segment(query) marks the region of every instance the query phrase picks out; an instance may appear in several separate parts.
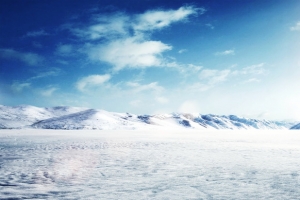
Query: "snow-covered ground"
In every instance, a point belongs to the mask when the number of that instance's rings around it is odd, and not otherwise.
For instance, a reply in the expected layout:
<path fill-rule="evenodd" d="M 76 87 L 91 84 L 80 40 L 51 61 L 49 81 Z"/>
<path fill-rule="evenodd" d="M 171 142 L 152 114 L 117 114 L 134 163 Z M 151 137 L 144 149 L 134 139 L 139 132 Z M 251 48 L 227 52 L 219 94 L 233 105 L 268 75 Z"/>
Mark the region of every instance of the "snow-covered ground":
<path fill-rule="evenodd" d="M 31 130 L 0 130 L 0 199 L 127 199 L 256 199 L 300 199 L 300 131 L 277 130 L 235 131 L 180 130 L 176 131 L 159 130 L 145 131 L 85 131 Z"/>

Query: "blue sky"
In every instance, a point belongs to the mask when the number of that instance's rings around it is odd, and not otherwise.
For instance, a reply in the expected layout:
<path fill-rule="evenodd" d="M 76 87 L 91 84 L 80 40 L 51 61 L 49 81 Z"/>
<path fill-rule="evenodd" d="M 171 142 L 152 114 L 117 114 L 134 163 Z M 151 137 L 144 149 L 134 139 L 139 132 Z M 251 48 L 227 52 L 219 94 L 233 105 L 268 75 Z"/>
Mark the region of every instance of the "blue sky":
<path fill-rule="evenodd" d="M 28 0 L 1 0 L 0 12 L 0 104 L 13 106 L 23 104 L 39 106 L 51 106 L 64 105 L 96 108 L 119 112 L 143 113 L 194 112 L 220 114 L 234 114 L 252 118 L 279 119 L 300 119 L 300 18 L 299 14 L 300 2 L 296 0 L 267 0 L 263 1 L 237 0 L 184 1 L 180 0 L 165 1 L 151 0 L 130 0 L 121 2 L 117 0 L 67 0 L 63 1 L 55 0 L 50 1 Z"/>

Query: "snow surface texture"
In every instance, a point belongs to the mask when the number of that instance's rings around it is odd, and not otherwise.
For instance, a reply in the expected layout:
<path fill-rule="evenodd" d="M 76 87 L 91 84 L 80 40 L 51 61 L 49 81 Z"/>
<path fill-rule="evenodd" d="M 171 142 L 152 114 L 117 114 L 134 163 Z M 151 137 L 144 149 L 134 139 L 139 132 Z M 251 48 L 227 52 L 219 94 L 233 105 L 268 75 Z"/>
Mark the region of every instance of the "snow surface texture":
<path fill-rule="evenodd" d="M 67 107 L 40 108 L 32 106 L 19 106 L 15 107 L 3 106 L 0 105 L 0 129 L 32 128 L 45 129 L 61 129 L 72 130 L 76 129 L 103 130 L 130 130 L 137 129 L 142 130 L 159 128 L 176 129 L 180 128 L 199 129 L 207 130 L 208 129 L 288 129 L 297 123 L 260 120 L 244 118 L 233 115 L 226 116 L 193 114 L 178 113 L 159 115 L 137 115 L 126 113 L 117 113 L 100 110 L 84 108 Z"/>
<path fill-rule="evenodd" d="M 269 130 L 251 131 L 201 131 L 191 130 L 167 132 L 139 131 L 78 131 L 28 130 L 0 130 L 0 199 L 75 199 L 122 199 L 126 200 L 147 199 L 169 199 L 176 200 L 191 199 L 216 200 L 231 199 L 235 200 L 280 199 L 299 199 L 300 193 L 300 144 L 300 135 L 298 131 Z"/>

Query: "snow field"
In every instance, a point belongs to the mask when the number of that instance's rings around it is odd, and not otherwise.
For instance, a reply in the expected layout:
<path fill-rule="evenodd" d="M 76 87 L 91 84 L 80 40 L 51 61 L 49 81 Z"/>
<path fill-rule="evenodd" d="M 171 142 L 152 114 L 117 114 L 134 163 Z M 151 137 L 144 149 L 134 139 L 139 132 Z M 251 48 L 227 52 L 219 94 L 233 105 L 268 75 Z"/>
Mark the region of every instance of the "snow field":
<path fill-rule="evenodd" d="M 139 131 L 72 131 L 38 130 L 0 130 L 0 199 L 162 199 L 300 199 L 300 131 L 294 131 L 198 131 L 175 130 L 171 131 L 163 130 Z"/>

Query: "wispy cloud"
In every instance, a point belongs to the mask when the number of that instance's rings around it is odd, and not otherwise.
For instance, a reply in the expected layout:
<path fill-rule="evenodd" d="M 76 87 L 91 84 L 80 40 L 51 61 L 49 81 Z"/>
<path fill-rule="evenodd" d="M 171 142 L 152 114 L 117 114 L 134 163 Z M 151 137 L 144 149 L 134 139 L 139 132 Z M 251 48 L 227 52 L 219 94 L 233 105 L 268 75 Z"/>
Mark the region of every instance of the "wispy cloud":
<path fill-rule="evenodd" d="M 224 56 L 231 55 L 235 55 L 235 51 L 233 50 L 227 50 L 220 52 L 216 52 L 215 55 L 218 56 Z"/>
<path fill-rule="evenodd" d="M 212 24 L 209 23 L 207 24 L 204 25 L 210 28 L 210 29 L 214 29 L 215 28 Z"/>
<path fill-rule="evenodd" d="M 181 54 L 188 51 L 186 50 L 188 49 L 182 49 L 177 52 L 180 54 Z"/>
<path fill-rule="evenodd" d="M 111 76 L 108 74 L 104 74 L 106 75 L 92 75 L 85 77 L 84 77 L 81 79 L 76 83 L 76 87 L 79 91 L 83 92 L 86 91 L 87 88 L 96 87 L 103 84 L 109 80 L 110 80 Z"/>
<path fill-rule="evenodd" d="M 239 77 L 243 77 L 243 81 L 241 82 L 242 84 L 254 82 L 259 82 L 261 81 L 258 77 L 267 73 L 267 71 L 264 66 L 265 66 L 264 62 L 259 64 L 253 65 L 245 67 L 241 69 L 233 71 L 231 68 L 219 70 L 217 69 L 202 69 L 199 73 L 199 81 L 188 85 L 187 87 L 186 85 L 187 90 L 192 91 L 199 91 L 201 92 L 209 90 L 220 84 L 229 80 L 235 79 Z"/>
<path fill-rule="evenodd" d="M 122 13 L 112 13 L 114 14 L 104 15 L 97 15 L 93 17 L 90 26 L 81 28 L 75 28 L 71 26 L 71 28 L 68 24 L 67 28 L 74 34 L 80 38 L 87 40 L 109 39 L 113 39 L 126 36 L 129 34 L 130 22 L 130 17 Z"/>
<path fill-rule="evenodd" d="M 242 74 L 247 75 L 245 74 L 250 74 L 257 75 L 264 74 L 268 71 L 264 68 L 265 64 L 266 63 L 259 63 L 261 64 L 257 64 L 245 67 L 240 70 L 233 71 L 234 76 L 235 75 Z"/>
<path fill-rule="evenodd" d="M 209 85 L 213 85 L 221 82 L 226 81 L 226 80 L 230 74 L 231 71 L 229 69 L 221 70 L 217 70 L 205 69 L 201 71 L 199 76 L 200 80 L 205 80 Z"/>
<path fill-rule="evenodd" d="M 184 113 L 199 113 L 200 111 L 198 102 L 194 100 L 187 100 L 189 101 L 184 101 L 180 106 L 178 109 L 179 112 Z"/>
<path fill-rule="evenodd" d="M 41 56 L 40 56 L 37 54 L 29 52 L 29 53 L 22 52 L 16 51 L 12 49 L 0 49 L 0 58 L 8 59 L 13 60 L 18 60 L 23 62 L 28 65 L 33 66 L 40 65 L 44 58 Z"/>
<path fill-rule="evenodd" d="M 166 65 L 164 66 L 177 69 L 182 75 L 192 75 L 200 73 L 198 72 L 204 67 L 202 66 L 191 64 L 179 64 L 175 62 L 169 62 L 164 64 Z"/>
<path fill-rule="evenodd" d="M 214 86 L 209 84 L 200 82 L 195 82 L 197 83 L 194 83 L 187 85 L 185 89 L 186 91 L 197 92 L 203 92 L 208 90 L 214 87 Z"/>
<path fill-rule="evenodd" d="M 206 11 L 204 8 L 195 8 L 191 6 L 187 6 L 185 7 L 180 7 L 179 9 L 175 10 L 156 10 L 148 11 L 142 14 L 138 15 L 137 16 L 135 20 L 136 21 L 133 26 L 134 30 L 137 31 L 150 31 L 163 28 L 166 27 L 175 22 L 181 21 L 187 19 L 188 16 L 199 13 L 202 14 Z"/>
<path fill-rule="evenodd" d="M 256 78 L 251 78 L 241 83 L 247 84 L 245 83 L 256 83 L 254 82 L 259 83 L 260 81 L 260 80 Z"/>
<path fill-rule="evenodd" d="M 34 37 L 43 36 L 50 35 L 48 33 L 43 30 L 37 30 L 39 31 L 35 31 L 27 32 L 25 36 L 30 37 Z"/>
<path fill-rule="evenodd" d="M 227 69 L 223 70 L 221 70 L 204 69 L 200 72 L 199 76 L 199 80 L 201 81 L 192 84 L 187 87 L 188 90 L 195 91 L 199 91 L 201 92 L 206 91 L 214 87 L 222 82 L 225 82 L 231 74 L 231 70 Z"/>
<path fill-rule="evenodd" d="M 47 97 L 52 96 L 53 93 L 59 89 L 55 87 L 51 87 L 40 91 L 40 94 L 43 96 Z"/>
<path fill-rule="evenodd" d="M 300 31 L 300 21 L 298 22 L 293 26 L 289 28 L 291 29 L 289 30 L 294 31 Z"/>
<path fill-rule="evenodd" d="M 165 98 L 167 97 L 158 96 L 160 97 L 156 97 L 155 99 L 158 103 L 165 104 L 169 102 L 169 99 Z"/>
<path fill-rule="evenodd" d="M 30 81 L 37 79 L 48 77 L 53 76 L 57 76 L 61 73 L 61 69 L 59 68 L 51 68 L 46 71 L 38 72 L 37 71 L 37 75 L 32 77 L 27 80 Z"/>
<path fill-rule="evenodd" d="M 150 91 L 161 92 L 165 89 L 161 86 L 157 84 L 159 83 L 156 82 L 153 82 L 148 84 L 144 84 L 144 85 L 137 82 L 127 82 L 126 84 L 130 89 L 132 91 L 135 93 L 137 93 L 145 91 Z"/>
<path fill-rule="evenodd" d="M 20 93 L 21 92 L 25 89 L 26 89 L 30 88 L 31 84 L 32 83 L 26 82 L 24 83 L 14 82 L 11 86 L 12 91 L 16 93 Z"/>
<path fill-rule="evenodd" d="M 62 56 L 70 55 L 72 53 L 74 49 L 73 45 L 67 44 L 61 44 L 57 46 L 56 50 L 56 54 Z"/>
<path fill-rule="evenodd" d="M 71 32 L 81 39 L 87 41 L 84 50 L 89 56 L 89 59 L 107 62 L 112 65 L 114 70 L 117 71 L 127 68 L 141 68 L 159 66 L 164 66 L 166 62 L 162 54 L 166 51 L 171 50 L 172 46 L 159 41 L 151 40 L 151 33 L 169 26 L 173 23 L 186 21 L 191 15 L 202 14 L 206 11 L 202 8 L 197 8 L 190 6 L 183 6 L 176 10 L 152 10 L 141 14 L 133 15 L 129 15 L 125 13 L 118 13 L 107 15 L 101 15 L 95 16 L 89 26 L 81 28 L 70 28 Z"/>
<path fill-rule="evenodd" d="M 138 107 L 142 104 L 142 101 L 140 100 L 134 100 L 129 103 L 131 106 Z"/>

